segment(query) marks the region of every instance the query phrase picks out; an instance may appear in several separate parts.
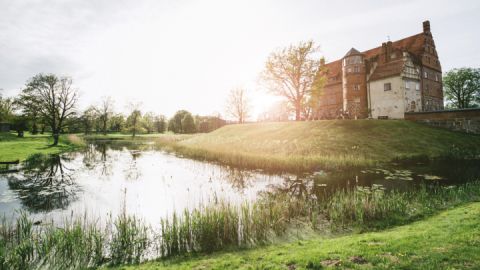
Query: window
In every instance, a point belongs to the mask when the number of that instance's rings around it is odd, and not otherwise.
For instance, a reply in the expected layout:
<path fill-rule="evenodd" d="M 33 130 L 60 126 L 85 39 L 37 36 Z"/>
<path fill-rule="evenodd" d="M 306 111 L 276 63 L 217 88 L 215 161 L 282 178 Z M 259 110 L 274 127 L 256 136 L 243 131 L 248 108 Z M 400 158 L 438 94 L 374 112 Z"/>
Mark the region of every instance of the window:
<path fill-rule="evenodd" d="M 354 72 L 357 73 L 361 72 L 360 71 L 360 67 L 359 66 L 355 66 L 354 68 Z"/>
<path fill-rule="evenodd" d="M 391 59 L 395 59 L 396 57 L 396 53 L 395 52 L 391 54 L 390 57 Z"/>
<path fill-rule="evenodd" d="M 420 89 L 420 83 L 416 82 L 415 87 L 418 92 Z"/>
<path fill-rule="evenodd" d="M 410 83 L 407 81 L 405 81 L 405 89 L 408 89 L 406 90 L 410 89 Z"/>
<path fill-rule="evenodd" d="M 384 91 L 390 91 L 391 89 L 391 83 L 385 83 L 384 86 Z"/>
<path fill-rule="evenodd" d="M 347 69 L 347 73 L 351 73 L 352 71 L 352 69 L 350 67 Z"/>
<path fill-rule="evenodd" d="M 355 90 L 353 91 L 359 91 L 360 90 L 360 86 L 357 84 L 355 84 L 353 89 Z"/>
<path fill-rule="evenodd" d="M 439 79 L 439 78 L 438 74 L 435 74 L 435 79 L 438 83 Z"/>
<path fill-rule="evenodd" d="M 427 71 L 424 71 L 424 78 L 428 78 L 428 74 Z"/>

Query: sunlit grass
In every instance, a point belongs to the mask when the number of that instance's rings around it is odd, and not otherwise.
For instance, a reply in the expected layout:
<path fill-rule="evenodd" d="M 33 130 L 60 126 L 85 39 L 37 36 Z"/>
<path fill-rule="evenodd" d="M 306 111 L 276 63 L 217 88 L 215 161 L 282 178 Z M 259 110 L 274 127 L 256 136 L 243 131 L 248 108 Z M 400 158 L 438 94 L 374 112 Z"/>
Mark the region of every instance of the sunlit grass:
<path fill-rule="evenodd" d="M 83 139 L 73 134 L 67 135 L 61 135 L 58 146 L 52 146 L 53 140 L 50 134 L 31 135 L 30 133 L 25 133 L 25 138 L 19 138 L 13 133 L 0 133 L 0 161 L 13 161 L 18 160 L 22 161 L 27 159 L 34 154 L 56 154 L 80 148 L 84 146 Z"/>
<path fill-rule="evenodd" d="M 173 140 L 169 138 L 158 137 L 156 141 L 167 149 L 188 157 L 204 160 L 208 160 L 243 168 L 254 169 L 262 169 L 273 173 L 314 171 L 320 169 L 331 169 L 346 168 L 354 166 L 367 166 L 397 160 L 419 158 L 431 159 L 448 157 L 463 158 L 478 158 L 480 153 L 480 136 L 473 135 L 433 128 L 407 121 L 351 120 L 330 120 L 326 121 L 266 123 L 260 123 L 237 125 L 228 125 L 210 133 Z"/>
<path fill-rule="evenodd" d="M 295 241 L 278 243 L 265 247 L 260 247 L 247 250 L 223 251 L 201 256 L 184 257 L 158 261 L 154 261 L 132 267 L 124 266 L 117 269 L 154 269 L 158 270 L 163 269 L 420 269 L 477 269 L 480 264 L 480 235 L 478 231 L 480 224 L 480 203 L 476 202 L 448 209 L 424 220 L 382 231 L 331 237 L 313 236 Z"/>

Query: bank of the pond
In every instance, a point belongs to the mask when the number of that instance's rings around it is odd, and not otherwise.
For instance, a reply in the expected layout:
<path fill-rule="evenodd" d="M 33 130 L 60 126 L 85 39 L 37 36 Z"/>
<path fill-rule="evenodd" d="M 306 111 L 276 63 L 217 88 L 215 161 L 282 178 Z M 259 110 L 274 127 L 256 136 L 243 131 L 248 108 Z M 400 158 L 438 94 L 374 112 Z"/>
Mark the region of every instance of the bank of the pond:
<path fill-rule="evenodd" d="M 451 157 L 455 158 L 476 157 L 480 154 L 480 136 L 467 134 L 429 127 L 408 121 L 398 120 L 385 121 L 379 120 L 326 120 L 324 121 L 267 123 L 257 123 L 237 125 L 228 125 L 208 134 L 204 134 L 172 140 L 172 136 L 157 137 L 157 141 L 165 145 L 170 149 L 185 156 L 198 159 L 214 161 L 243 168 L 256 169 L 261 169 L 272 172 L 293 172 L 314 171 L 320 169 L 335 169 L 356 166 L 367 166 L 395 160 L 414 159 L 418 158 L 429 159 Z"/>
<path fill-rule="evenodd" d="M 61 135 L 58 146 L 51 146 L 53 140 L 50 134 L 36 135 L 32 135 L 29 133 L 25 133 L 25 137 L 21 138 L 17 137 L 15 133 L 0 133 L 0 161 L 11 161 L 18 160 L 22 161 L 35 154 L 56 154 L 77 149 L 83 146 L 83 141 L 75 135 Z"/>
<path fill-rule="evenodd" d="M 321 237 L 249 250 L 233 252 L 222 252 L 209 255 L 147 263 L 139 266 L 121 267 L 117 269 L 324 269 L 328 268 L 343 269 L 479 269 L 480 263 L 480 203 L 476 202 L 447 210 L 433 217 L 407 225 L 379 232 L 360 234 L 327 239 Z"/>
<path fill-rule="evenodd" d="M 426 188 L 406 193 L 360 188 L 349 191 L 338 191 L 327 201 L 310 200 L 306 198 L 270 197 L 237 208 L 221 202 L 198 208 L 193 211 L 161 220 L 161 232 L 146 224 L 142 220 L 124 213 L 112 219 L 105 228 L 87 217 L 69 221 L 60 226 L 49 222 L 35 226 L 34 221 L 23 215 L 15 221 L 9 222 L 4 219 L 0 224 L 0 269 L 82 269 L 90 267 L 136 264 L 148 258 L 165 258 L 162 262 L 146 264 L 147 267 L 167 266 L 189 268 L 196 264 L 207 269 L 210 260 L 218 260 L 217 269 L 227 268 L 250 267 L 253 262 L 241 260 L 244 248 L 274 244 L 269 247 L 257 249 L 247 254 L 262 253 L 267 250 L 292 248 L 292 253 L 277 252 L 277 256 L 266 257 L 265 263 L 279 263 L 277 268 L 286 267 L 285 263 L 290 262 L 299 267 L 318 267 L 319 259 L 328 255 L 331 259 L 340 259 L 345 261 L 350 251 L 347 246 L 335 247 L 353 239 L 363 238 L 354 233 L 340 238 L 327 239 L 331 231 L 343 234 L 352 229 L 369 230 L 389 227 L 431 217 L 443 210 L 479 201 L 480 182 L 472 182 L 461 186 Z M 306 251 L 293 244 L 278 244 L 285 236 L 290 241 L 304 235 L 307 230 L 311 232 L 310 238 L 318 240 L 306 242 L 311 247 L 325 242 L 321 254 L 309 254 L 303 258 L 299 255 Z M 395 256 L 402 254 L 413 255 L 406 263 L 417 263 L 415 257 L 418 241 L 407 235 L 404 240 L 396 238 L 391 249 L 384 252 L 395 252 Z M 370 262 L 381 264 L 372 256 L 377 244 L 383 246 L 388 242 L 371 240 L 372 250 L 362 250 L 364 246 L 354 249 L 360 254 Z M 461 234 L 477 235 L 479 222 L 471 226 L 445 237 L 454 239 Z M 238 250 L 225 258 L 223 254 L 191 260 L 191 256 L 227 250 Z M 477 243 L 477 239 L 458 239 L 458 249 L 466 250 Z M 467 224 L 465 218 L 454 216 L 447 222 Z M 237 264 L 227 264 L 230 257 L 238 257 Z M 436 226 L 438 221 L 426 221 L 425 226 Z M 450 233 L 450 228 L 443 228 L 442 233 Z M 475 208 L 474 216 L 478 215 L 479 209 Z M 388 240 L 390 236 L 389 232 L 383 239 Z M 436 237 L 437 233 L 433 232 L 430 238 Z M 295 253 L 299 257 L 289 257 Z"/>

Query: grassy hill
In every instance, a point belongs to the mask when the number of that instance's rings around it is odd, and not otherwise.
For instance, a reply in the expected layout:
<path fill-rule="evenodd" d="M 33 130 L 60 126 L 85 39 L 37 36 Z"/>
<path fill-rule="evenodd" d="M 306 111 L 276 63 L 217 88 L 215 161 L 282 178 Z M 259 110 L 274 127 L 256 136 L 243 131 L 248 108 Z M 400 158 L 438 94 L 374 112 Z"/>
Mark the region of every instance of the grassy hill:
<path fill-rule="evenodd" d="M 451 156 L 477 156 L 480 151 L 480 136 L 439 129 L 407 121 L 351 120 L 331 120 L 327 121 L 263 123 L 257 123 L 226 126 L 213 132 L 191 137 L 169 144 L 173 150 L 189 157 L 210 160 L 237 166 L 277 172 L 282 171 L 311 171 L 320 168 L 338 168 L 350 166 L 361 166 L 390 161 L 397 159 L 406 159 L 423 157 L 428 159 Z"/>
<path fill-rule="evenodd" d="M 380 232 L 350 235 L 328 239 L 316 237 L 303 241 L 273 245 L 267 247 L 235 252 L 219 252 L 211 255 L 188 258 L 183 258 L 147 263 L 139 266 L 121 267 L 117 269 L 269 269 L 438 269 L 479 269 L 480 262 L 480 203 L 473 203 L 445 211 L 428 219 L 403 226 Z"/>

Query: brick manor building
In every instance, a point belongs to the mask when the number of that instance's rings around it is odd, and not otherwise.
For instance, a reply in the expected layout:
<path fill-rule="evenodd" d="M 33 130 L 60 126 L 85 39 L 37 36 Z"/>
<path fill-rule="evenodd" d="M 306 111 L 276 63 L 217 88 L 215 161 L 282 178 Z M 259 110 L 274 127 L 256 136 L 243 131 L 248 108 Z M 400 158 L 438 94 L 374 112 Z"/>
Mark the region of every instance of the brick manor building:
<path fill-rule="evenodd" d="M 394 42 L 389 41 L 376 48 L 361 52 L 353 48 L 341 59 L 328 63 L 322 60 L 320 75 L 326 76 L 326 83 L 320 99 L 319 106 L 316 117 L 322 119 L 336 118 L 343 114 L 353 118 L 388 118 L 399 119 L 404 118 L 404 112 L 430 111 L 443 110 L 442 70 L 431 32 L 429 21 L 424 21 L 423 26 L 423 32 Z"/>

